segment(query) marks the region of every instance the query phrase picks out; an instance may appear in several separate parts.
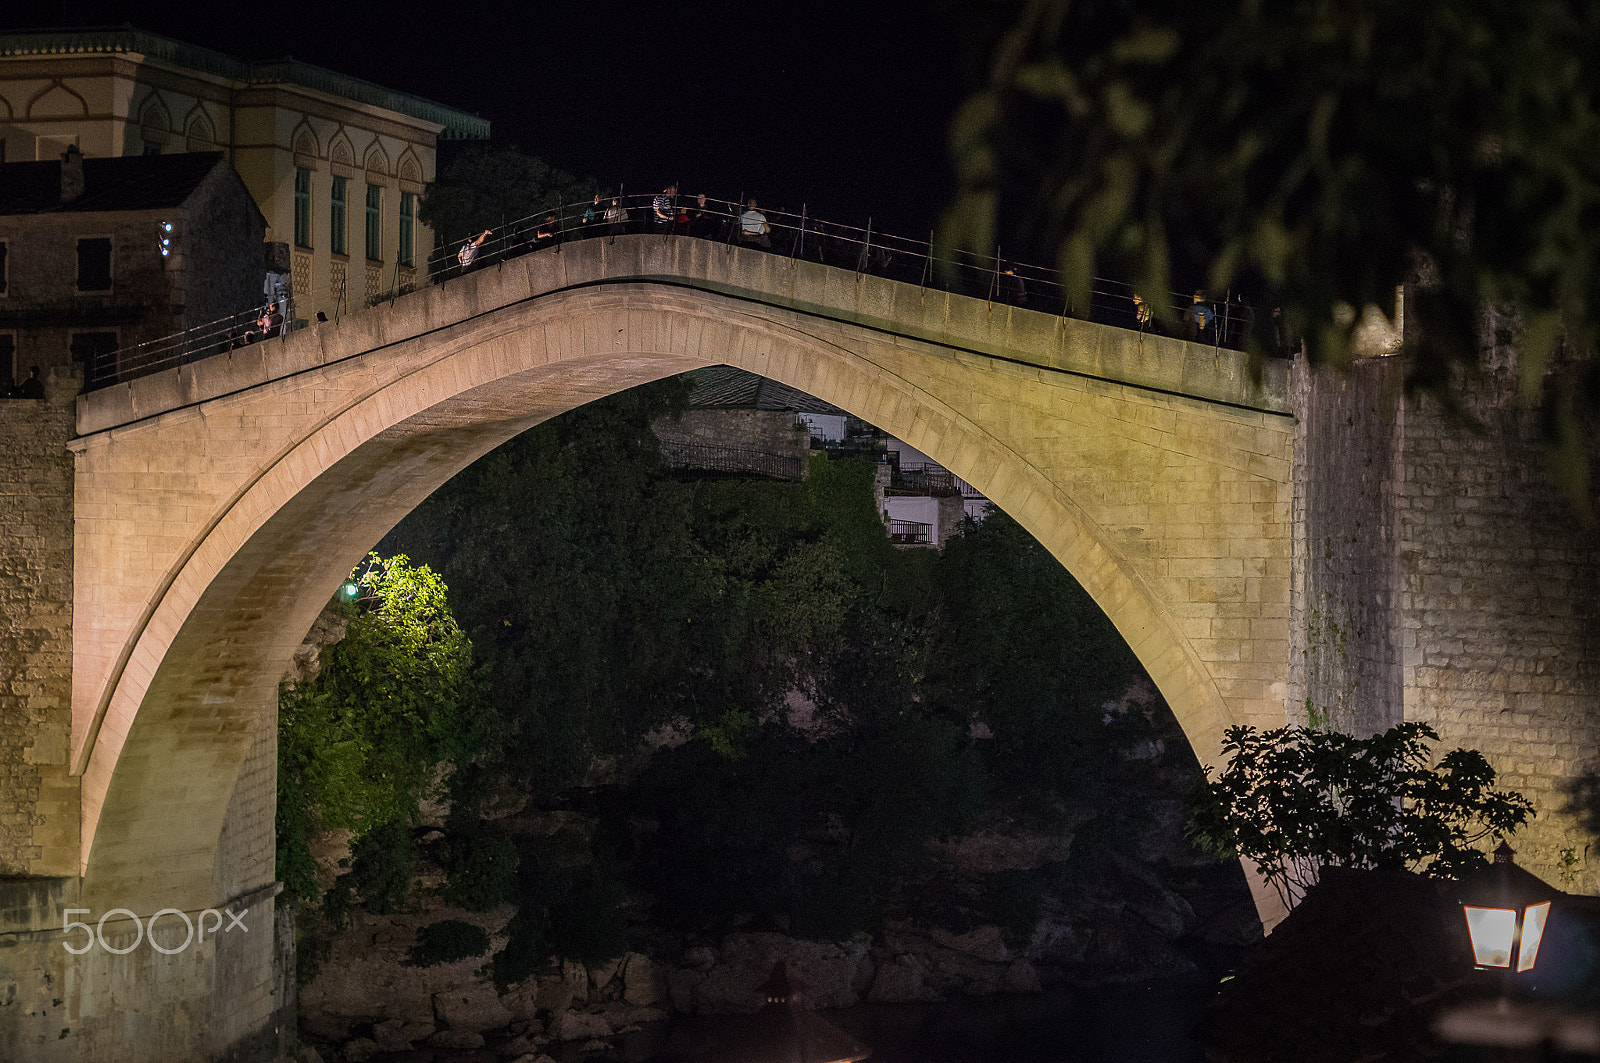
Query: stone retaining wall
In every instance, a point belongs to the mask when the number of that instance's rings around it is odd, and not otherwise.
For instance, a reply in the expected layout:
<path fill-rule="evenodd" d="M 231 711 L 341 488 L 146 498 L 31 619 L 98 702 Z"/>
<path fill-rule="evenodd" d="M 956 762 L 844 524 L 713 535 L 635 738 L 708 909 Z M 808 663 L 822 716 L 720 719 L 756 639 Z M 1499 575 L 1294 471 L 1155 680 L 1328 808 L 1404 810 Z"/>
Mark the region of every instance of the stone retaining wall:
<path fill-rule="evenodd" d="M 68 775 L 73 584 L 73 458 L 65 446 L 73 432 L 73 378 L 51 376 L 50 400 L 0 400 L 0 875 L 78 874 L 78 814 L 75 779 Z"/>

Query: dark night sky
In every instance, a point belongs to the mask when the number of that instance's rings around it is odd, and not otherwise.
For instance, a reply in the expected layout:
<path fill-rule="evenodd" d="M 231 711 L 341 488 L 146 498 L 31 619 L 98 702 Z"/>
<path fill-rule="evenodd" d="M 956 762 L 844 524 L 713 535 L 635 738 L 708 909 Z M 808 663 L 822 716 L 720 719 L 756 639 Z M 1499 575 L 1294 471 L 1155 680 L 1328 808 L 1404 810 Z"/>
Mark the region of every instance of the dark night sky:
<path fill-rule="evenodd" d="M 951 193 L 946 136 L 950 114 L 967 89 L 971 61 L 946 0 L 806 0 L 794 4 L 709 2 L 680 5 L 641 2 L 488 4 L 419 2 L 244 5 L 155 3 L 148 0 L 24 0 L 0 6 L 0 26 L 10 29 L 55 25 L 133 25 L 247 58 L 294 57 L 477 113 L 492 121 L 495 145 L 514 145 L 572 172 L 633 191 L 655 191 L 675 177 L 684 190 L 731 198 L 743 191 L 773 207 L 798 209 L 803 201 L 819 218 L 874 226 L 906 236 L 926 234 Z"/>

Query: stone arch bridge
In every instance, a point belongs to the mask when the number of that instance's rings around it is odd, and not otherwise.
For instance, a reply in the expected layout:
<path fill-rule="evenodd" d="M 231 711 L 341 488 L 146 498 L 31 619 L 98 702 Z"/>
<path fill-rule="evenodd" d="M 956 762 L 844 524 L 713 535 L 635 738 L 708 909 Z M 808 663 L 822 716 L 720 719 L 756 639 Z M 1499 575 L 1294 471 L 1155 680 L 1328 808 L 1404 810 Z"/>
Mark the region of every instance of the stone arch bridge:
<path fill-rule="evenodd" d="M 109 1045 L 118 1059 L 268 1057 L 293 1023 L 281 960 L 292 948 L 272 919 L 276 685 L 317 613 L 370 545 L 449 477 L 504 440 L 584 402 L 667 375 L 722 362 L 776 379 L 846 409 L 914 445 L 987 494 L 1038 538 L 1099 602 L 1156 682 L 1203 763 L 1215 761 L 1227 725 L 1283 725 L 1305 690 L 1306 620 L 1291 591 L 1305 530 L 1295 471 L 1307 462 L 1285 362 L 1254 378 L 1238 353 L 1049 315 L 707 241 L 648 234 L 584 241 L 487 267 L 366 313 L 78 397 L 72 440 L 70 703 L 39 714 L 30 806 L 25 841 L 0 853 L 34 884 L 0 929 L 21 934 L 10 976 L 29 1006 L 0 1019 L 0 1050 L 28 1045 L 27 1058 L 90 1058 Z M 59 930 L 74 919 L 101 920 L 101 941 L 133 942 L 137 915 L 249 907 L 249 932 L 214 936 L 173 957 L 140 944 L 123 957 L 97 946 L 82 957 L 66 955 Z M 51 1006 L 30 988 L 29 962 L 71 987 Z"/>

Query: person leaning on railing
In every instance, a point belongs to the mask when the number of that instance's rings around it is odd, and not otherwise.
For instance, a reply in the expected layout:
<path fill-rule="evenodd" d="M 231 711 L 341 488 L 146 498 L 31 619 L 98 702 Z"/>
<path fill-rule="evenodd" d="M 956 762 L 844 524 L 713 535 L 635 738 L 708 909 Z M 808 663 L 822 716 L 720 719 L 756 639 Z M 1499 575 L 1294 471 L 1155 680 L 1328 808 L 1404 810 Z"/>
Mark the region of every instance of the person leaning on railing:
<path fill-rule="evenodd" d="M 485 229 L 480 235 L 463 243 L 457 254 L 460 267 L 463 272 L 470 268 L 476 259 L 483 243 L 491 234 L 491 230 Z"/>
<path fill-rule="evenodd" d="M 771 250 L 770 227 L 767 216 L 757 209 L 757 200 L 752 197 L 747 201 L 747 210 L 739 216 L 740 238 L 742 243 L 760 246 Z"/>

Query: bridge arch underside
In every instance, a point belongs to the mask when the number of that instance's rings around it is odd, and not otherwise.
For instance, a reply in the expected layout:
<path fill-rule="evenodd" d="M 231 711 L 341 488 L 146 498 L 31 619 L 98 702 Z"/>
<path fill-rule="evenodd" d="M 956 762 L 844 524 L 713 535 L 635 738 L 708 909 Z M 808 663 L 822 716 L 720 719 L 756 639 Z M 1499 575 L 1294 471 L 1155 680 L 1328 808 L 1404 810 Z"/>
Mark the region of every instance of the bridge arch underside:
<path fill-rule="evenodd" d="M 278 681 L 319 610 L 365 551 L 448 478 L 494 447 L 547 418 L 630 386 L 721 362 L 780 380 L 855 413 L 928 454 L 980 489 L 1038 538 L 1102 606 L 1148 670 L 1203 761 L 1215 761 L 1223 730 L 1232 723 L 1282 724 L 1288 667 L 1289 419 L 1100 380 L 1020 366 L 844 322 L 683 287 L 631 282 L 560 292 L 504 307 L 378 350 L 89 438 L 79 457 L 79 484 L 114 484 L 119 469 L 156 470 L 165 455 L 200 455 L 217 470 L 211 507 L 194 506 L 171 567 L 150 573 L 143 615 L 130 622 L 121 659 L 104 661 L 98 704 L 75 701 L 74 735 L 82 735 L 84 895 L 138 910 L 209 905 L 227 892 L 216 863 L 220 834 L 254 734 L 271 719 Z M 80 517 L 80 581 L 96 533 Z"/>

